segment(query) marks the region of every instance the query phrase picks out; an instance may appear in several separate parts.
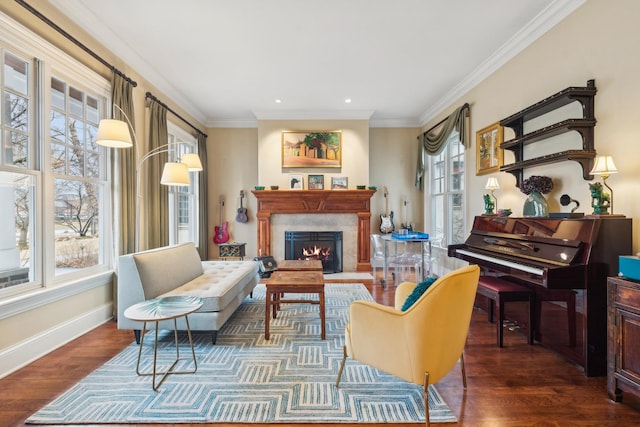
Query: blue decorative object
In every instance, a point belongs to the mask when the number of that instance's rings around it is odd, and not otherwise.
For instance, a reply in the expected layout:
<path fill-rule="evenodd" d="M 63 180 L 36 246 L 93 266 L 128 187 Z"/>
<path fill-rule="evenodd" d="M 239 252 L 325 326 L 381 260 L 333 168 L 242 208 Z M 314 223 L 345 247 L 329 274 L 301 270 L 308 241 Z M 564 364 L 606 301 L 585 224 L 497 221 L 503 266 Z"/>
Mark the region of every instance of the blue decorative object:
<path fill-rule="evenodd" d="M 403 312 L 409 309 L 438 278 L 438 277 L 434 276 L 428 278 L 424 281 L 418 284 L 407 298 L 401 308 Z"/>

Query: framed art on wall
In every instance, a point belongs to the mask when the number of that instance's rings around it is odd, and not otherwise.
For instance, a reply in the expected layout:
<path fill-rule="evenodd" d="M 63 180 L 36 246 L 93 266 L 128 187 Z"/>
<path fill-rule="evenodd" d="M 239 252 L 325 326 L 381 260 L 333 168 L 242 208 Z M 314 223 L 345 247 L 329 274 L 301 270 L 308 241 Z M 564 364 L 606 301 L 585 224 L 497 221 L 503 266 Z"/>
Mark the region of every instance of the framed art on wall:
<path fill-rule="evenodd" d="M 282 131 L 282 168 L 321 168 L 342 167 L 342 135 L 340 131 Z"/>
<path fill-rule="evenodd" d="M 294 190 L 302 190 L 304 187 L 303 176 L 299 174 L 290 174 L 289 177 L 289 189 Z"/>
<path fill-rule="evenodd" d="M 332 177 L 331 180 L 331 189 L 341 189 L 345 190 L 348 189 L 348 178 L 346 177 Z"/>
<path fill-rule="evenodd" d="M 308 175 L 308 189 L 311 190 L 324 190 L 324 175 Z"/>
<path fill-rule="evenodd" d="M 482 129 L 476 133 L 476 144 L 477 148 L 476 159 L 476 175 L 482 175 L 495 172 L 498 172 L 503 163 L 503 152 L 499 145 L 503 142 L 503 128 L 498 122 Z"/>

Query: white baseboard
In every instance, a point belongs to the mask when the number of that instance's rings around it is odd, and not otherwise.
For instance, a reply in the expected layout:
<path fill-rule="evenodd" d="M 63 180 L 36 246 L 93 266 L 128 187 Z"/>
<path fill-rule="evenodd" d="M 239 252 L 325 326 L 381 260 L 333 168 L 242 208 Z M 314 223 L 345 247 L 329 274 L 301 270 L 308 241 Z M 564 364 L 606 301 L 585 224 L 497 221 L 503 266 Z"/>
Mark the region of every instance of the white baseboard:
<path fill-rule="evenodd" d="M 76 318 L 55 326 L 55 327 L 32 337 L 16 345 L 6 348 L 0 352 L 0 379 L 10 374 L 69 342 L 112 319 L 113 315 L 113 304 L 109 303 L 101 306 Z"/>

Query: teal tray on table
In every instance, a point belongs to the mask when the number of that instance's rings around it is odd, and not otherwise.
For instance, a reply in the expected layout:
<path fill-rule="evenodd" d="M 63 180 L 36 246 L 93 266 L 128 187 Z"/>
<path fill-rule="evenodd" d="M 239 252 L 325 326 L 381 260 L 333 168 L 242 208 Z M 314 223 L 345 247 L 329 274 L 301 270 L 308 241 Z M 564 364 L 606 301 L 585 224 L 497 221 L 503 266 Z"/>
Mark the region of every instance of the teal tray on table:
<path fill-rule="evenodd" d="M 402 240 L 427 240 L 429 239 L 429 235 L 428 233 L 418 232 L 410 232 L 406 234 L 401 234 L 398 232 L 394 231 L 391 236 L 395 239 Z"/>

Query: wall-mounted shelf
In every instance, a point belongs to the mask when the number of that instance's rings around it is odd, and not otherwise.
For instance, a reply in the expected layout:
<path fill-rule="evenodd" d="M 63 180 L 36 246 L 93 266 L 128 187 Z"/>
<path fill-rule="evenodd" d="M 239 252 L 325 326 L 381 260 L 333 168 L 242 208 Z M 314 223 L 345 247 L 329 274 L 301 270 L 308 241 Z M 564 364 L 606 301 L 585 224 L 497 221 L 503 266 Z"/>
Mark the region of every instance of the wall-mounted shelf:
<path fill-rule="evenodd" d="M 579 162 L 582 167 L 584 180 L 594 179 L 590 173 L 596 153 L 594 146 L 594 129 L 596 122 L 594 115 L 594 98 L 597 91 L 594 80 L 589 80 L 586 87 L 569 87 L 500 121 L 501 126 L 512 128 L 516 137 L 501 144 L 501 149 L 514 152 L 515 162 L 502 166 L 499 170 L 511 173 L 516 179 L 516 186 L 522 182 L 524 169 L 539 165 L 570 160 Z M 582 150 L 568 150 L 529 159 L 524 159 L 524 146 L 571 131 L 576 131 L 582 136 Z M 524 123 L 535 118 L 576 101 L 582 105 L 583 117 L 567 119 L 524 135 Z"/>

